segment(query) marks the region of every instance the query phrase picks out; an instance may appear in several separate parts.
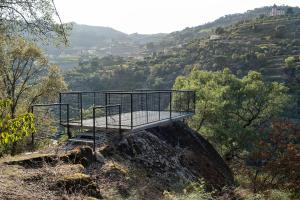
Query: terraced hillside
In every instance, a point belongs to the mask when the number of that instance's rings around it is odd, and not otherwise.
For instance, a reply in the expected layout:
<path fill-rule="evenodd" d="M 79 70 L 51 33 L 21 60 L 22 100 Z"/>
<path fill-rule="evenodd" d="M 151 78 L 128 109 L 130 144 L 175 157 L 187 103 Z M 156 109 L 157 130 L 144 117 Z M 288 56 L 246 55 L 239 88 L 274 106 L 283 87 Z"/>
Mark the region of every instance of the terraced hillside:
<path fill-rule="evenodd" d="M 290 92 L 295 98 L 299 99 L 300 66 L 299 58 L 300 54 L 300 15 L 290 15 L 292 16 L 273 17 L 263 18 L 238 24 L 231 28 L 225 29 L 221 35 L 219 40 L 208 40 L 200 42 L 200 56 L 199 63 L 203 68 L 213 70 L 229 67 L 238 75 L 243 75 L 250 70 L 261 71 L 266 81 L 274 81 L 286 83 L 286 85 L 290 88 Z"/>
<path fill-rule="evenodd" d="M 300 88 L 298 87 L 300 80 L 300 14 L 293 14 L 274 17 L 261 17 L 256 19 L 243 21 L 231 26 L 224 28 L 220 27 L 205 38 L 193 40 L 181 47 L 168 52 L 162 52 L 146 58 L 142 61 L 134 60 L 110 64 L 96 68 L 92 61 L 88 64 L 75 69 L 65 77 L 70 84 L 71 88 L 75 90 L 89 88 L 96 90 L 106 89 L 149 88 L 163 89 L 164 88 L 171 88 L 177 76 L 189 74 L 192 69 L 196 68 L 215 71 L 230 68 L 232 72 L 240 76 L 247 74 L 249 70 L 253 70 L 261 72 L 266 81 L 276 81 L 285 83 L 290 89 L 290 93 L 297 99 L 300 99 Z M 297 117 L 300 113 L 300 109 L 295 113 L 297 101 L 295 99 L 292 111 L 288 116 Z M 94 85 L 88 83 L 92 81 L 96 81 L 104 84 Z M 119 74 L 126 75 L 126 80 L 121 79 Z"/>

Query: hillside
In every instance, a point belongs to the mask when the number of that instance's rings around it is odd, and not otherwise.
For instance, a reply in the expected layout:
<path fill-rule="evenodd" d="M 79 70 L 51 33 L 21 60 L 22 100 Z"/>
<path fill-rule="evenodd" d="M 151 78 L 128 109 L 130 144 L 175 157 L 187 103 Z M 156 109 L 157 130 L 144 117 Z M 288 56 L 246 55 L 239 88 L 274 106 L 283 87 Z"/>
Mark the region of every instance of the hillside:
<path fill-rule="evenodd" d="M 94 26 L 84 25 L 72 23 L 72 29 L 70 33 L 69 39 L 69 43 L 67 47 L 55 48 L 51 46 L 41 46 L 45 50 L 51 59 L 51 61 L 60 65 L 65 69 L 71 68 L 78 65 L 78 61 L 82 58 L 87 58 L 95 56 L 102 57 L 110 55 L 126 57 L 137 57 L 146 55 L 150 54 L 153 50 L 152 49 L 148 50 L 146 44 L 149 43 L 160 43 L 165 34 L 154 34 L 150 35 L 142 34 L 128 34 L 121 32 L 109 27 Z"/>
<path fill-rule="evenodd" d="M 201 69 L 212 70 L 220 70 L 226 68 L 230 68 L 232 72 L 240 76 L 245 75 L 249 70 L 253 70 L 261 72 L 266 81 L 275 81 L 284 83 L 290 88 L 290 92 L 294 97 L 298 99 L 299 91 L 299 68 L 300 42 L 298 38 L 300 37 L 300 14 L 290 15 L 291 16 L 266 17 L 237 23 L 236 25 L 224 29 L 220 29 L 216 38 L 210 38 L 194 40 L 189 43 L 178 52 L 174 52 L 168 55 L 168 58 L 158 57 L 150 61 L 154 64 L 163 66 L 174 59 L 179 59 L 177 65 L 185 66 L 176 71 L 179 73 L 171 77 L 164 78 L 166 83 L 165 87 L 171 87 L 172 83 L 176 76 L 190 70 L 193 67 Z M 161 74 L 156 73 L 152 82 L 156 83 L 156 79 L 163 78 Z"/>
<path fill-rule="evenodd" d="M 300 43 L 299 39 L 300 33 L 300 14 L 272 17 L 265 17 L 257 19 L 240 22 L 232 26 L 225 28 L 220 28 L 212 40 L 209 35 L 205 38 L 193 40 L 182 47 L 165 53 L 158 53 L 146 58 L 142 61 L 134 60 L 122 60 L 115 62 L 113 58 L 109 58 L 113 61 L 103 64 L 101 59 L 88 61 L 65 75 L 72 89 L 90 89 L 94 90 L 107 89 L 155 88 L 171 88 L 177 76 L 188 74 L 192 68 L 196 68 L 210 70 L 220 70 L 229 67 L 231 71 L 240 76 L 244 75 L 250 70 L 255 70 L 262 73 L 266 81 L 277 81 L 286 83 L 290 88 L 290 93 L 296 95 L 298 92 L 297 84 L 299 83 L 299 67 Z M 97 81 L 100 85 L 88 84 L 93 81 Z"/>
<path fill-rule="evenodd" d="M 230 14 L 230 15 L 223 16 L 219 18 L 212 22 L 211 22 L 201 25 L 195 27 L 187 28 L 183 30 L 174 32 L 169 34 L 165 37 L 167 41 L 170 41 L 171 43 L 180 44 L 184 44 L 194 39 L 197 39 L 205 37 L 211 34 L 212 31 L 218 27 L 228 27 L 233 25 L 239 22 L 251 20 L 264 16 L 269 16 L 271 12 L 272 7 L 270 6 L 265 6 L 267 7 L 257 8 L 253 10 L 248 10 L 247 12 L 243 13 Z M 300 8 L 296 7 L 293 7 L 293 12 L 296 13 L 300 13 Z M 278 8 L 286 11 L 289 7 L 290 6 L 279 6 Z"/>
<path fill-rule="evenodd" d="M 211 34 L 217 27 L 226 27 L 231 26 L 238 22 L 250 20 L 263 16 L 267 16 L 270 14 L 272 7 L 264 7 L 248 11 L 244 13 L 240 13 L 223 16 L 216 20 L 205 24 L 194 27 L 190 27 L 185 29 L 168 34 L 150 34 L 148 35 L 135 33 L 133 34 L 126 34 L 108 27 L 82 25 L 73 23 L 73 29 L 70 34 L 70 44 L 68 48 L 60 48 L 44 47 L 54 63 L 61 65 L 65 69 L 76 67 L 80 59 L 87 59 L 91 57 L 102 57 L 110 55 L 126 57 L 133 57 L 139 59 L 150 56 L 154 53 L 176 50 L 185 44 L 195 39 L 204 38 Z M 300 8 L 294 6 L 293 11 L 295 13 L 300 13 Z M 283 10 L 287 10 L 289 6 L 280 6 L 279 8 Z"/>
<path fill-rule="evenodd" d="M 249 70 L 253 70 L 261 72 L 266 81 L 273 81 L 285 83 L 290 89 L 290 93 L 297 98 L 299 94 L 298 85 L 300 80 L 299 74 L 300 64 L 299 60 L 300 50 L 300 42 L 298 38 L 300 37 L 300 15 L 295 15 L 291 16 L 269 17 L 236 24 L 235 26 L 225 29 L 218 40 L 213 40 L 209 39 L 195 41 L 186 46 L 186 50 L 191 53 L 198 52 L 195 56 L 195 62 L 192 64 L 197 64 L 199 68 L 210 70 L 219 70 L 228 67 L 237 75 L 242 76 L 246 74 Z"/>
<path fill-rule="evenodd" d="M 141 200 L 300 200 L 300 14 L 299 9 L 285 6 L 266 7 L 240 14 L 229 15 L 204 25 L 169 34 L 144 35 L 136 33 L 129 35 L 108 27 L 99 27 L 75 24 L 70 37 L 70 47 L 58 49 L 47 46 L 48 56 L 39 48 L 42 43 L 67 43 L 64 25 L 57 25 L 58 12 L 52 0 L 25 2 L 1 1 L 0 8 L 4 14 L 0 15 L 0 29 L 4 27 L 0 39 L 0 200 L 33 200 L 37 199 L 70 200 L 118 199 Z M 137 5 L 126 2 L 119 11 L 127 14 Z M 195 2 L 188 4 L 181 2 L 182 8 L 187 8 L 199 4 Z M 101 6 L 113 15 L 116 8 L 108 6 Z M 86 4 L 81 2 L 77 18 L 84 14 L 81 7 Z M 167 15 L 169 11 L 177 11 L 164 9 L 162 13 Z M 86 5 L 98 8 L 95 2 Z M 126 24 L 133 19 L 123 18 Z M 232 6 L 241 6 L 232 1 Z M 64 10 L 70 9 L 68 2 Z M 176 5 L 170 2 L 168 8 Z M 63 69 L 54 64 L 60 64 Z"/>

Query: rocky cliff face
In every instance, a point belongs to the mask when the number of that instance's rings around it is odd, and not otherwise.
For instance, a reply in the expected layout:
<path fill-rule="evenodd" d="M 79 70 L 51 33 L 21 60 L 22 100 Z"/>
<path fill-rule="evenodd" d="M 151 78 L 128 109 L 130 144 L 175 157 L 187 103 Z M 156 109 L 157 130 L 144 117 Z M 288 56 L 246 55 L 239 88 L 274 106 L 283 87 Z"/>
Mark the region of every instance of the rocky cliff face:
<path fill-rule="evenodd" d="M 233 184 L 233 178 L 230 170 L 214 148 L 205 139 L 181 122 L 175 122 L 167 125 L 133 133 L 128 132 L 124 134 L 122 139 L 117 139 L 119 135 L 115 134 L 115 139 L 102 146 L 94 153 L 90 147 L 80 145 L 79 147 L 70 152 L 47 154 L 35 153 L 9 159 L 0 160 L 0 199 L 62 199 L 66 200 L 73 199 L 141 199 L 147 200 L 176 199 L 218 199 L 222 193 L 220 189 L 224 186 Z M 213 196 L 209 192 L 214 190 Z"/>
<path fill-rule="evenodd" d="M 117 146 L 118 152 L 132 161 L 151 171 L 152 173 L 165 174 L 165 173 L 172 174 L 172 176 L 191 181 L 195 181 L 200 179 L 204 179 L 208 186 L 215 189 L 219 189 L 226 185 L 233 185 L 233 177 L 229 168 L 217 152 L 210 143 L 197 133 L 192 130 L 181 122 L 175 122 L 168 125 L 128 134 L 123 139 Z"/>

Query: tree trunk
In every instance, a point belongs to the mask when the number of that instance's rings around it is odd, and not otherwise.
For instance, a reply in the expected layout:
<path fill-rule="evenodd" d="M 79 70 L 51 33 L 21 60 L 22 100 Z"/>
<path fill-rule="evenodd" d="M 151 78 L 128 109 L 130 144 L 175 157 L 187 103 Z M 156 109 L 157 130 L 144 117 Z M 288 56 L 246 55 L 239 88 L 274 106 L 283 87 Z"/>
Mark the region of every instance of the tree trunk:
<path fill-rule="evenodd" d="M 12 143 L 11 156 L 15 156 L 17 153 L 17 142 L 14 142 Z"/>
<path fill-rule="evenodd" d="M 17 152 L 17 142 L 14 142 L 12 143 L 11 156 L 15 156 Z M 13 103 L 12 102 L 11 109 L 11 118 L 14 119 L 16 114 L 15 115 L 16 111 L 16 105 Z"/>

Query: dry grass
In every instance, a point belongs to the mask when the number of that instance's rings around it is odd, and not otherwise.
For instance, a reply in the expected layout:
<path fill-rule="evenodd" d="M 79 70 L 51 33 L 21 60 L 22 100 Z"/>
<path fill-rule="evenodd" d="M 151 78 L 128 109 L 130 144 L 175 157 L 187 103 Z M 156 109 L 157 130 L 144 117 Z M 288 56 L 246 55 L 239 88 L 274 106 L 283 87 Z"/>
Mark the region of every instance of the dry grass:
<path fill-rule="evenodd" d="M 107 159 L 104 164 L 94 163 L 85 169 L 81 164 L 67 164 L 61 161 L 53 166 L 45 163 L 40 167 L 36 168 L 25 167 L 15 164 L 8 164 L 4 162 L 19 161 L 23 159 L 38 158 L 39 154 L 22 155 L 22 156 L 7 158 L 3 159 L 0 165 L 0 199 L 14 199 L 12 200 L 27 199 L 33 200 L 36 199 L 77 199 L 94 199 L 88 192 L 83 192 L 84 188 L 90 188 L 91 185 L 94 190 L 99 190 L 104 199 L 109 199 L 113 200 L 118 199 L 161 199 L 162 195 L 163 189 L 159 189 L 155 180 L 148 176 L 146 172 L 137 168 L 129 162 L 112 157 Z M 68 183 L 77 184 L 82 184 L 78 187 L 69 187 Z M 40 156 L 45 156 L 45 154 L 40 154 Z"/>
<path fill-rule="evenodd" d="M 82 173 L 85 171 L 82 165 L 76 164 L 68 164 L 61 162 L 57 163 L 55 166 L 49 165 L 45 162 L 41 167 L 35 168 L 25 167 L 18 165 L 5 164 L 4 162 L 17 161 L 24 159 L 37 158 L 40 156 L 45 156 L 45 154 L 30 154 L 19 156 L 13 158 L 4 158 L 0 164 L 0 199 L 11 199 L 15 200 L 24 199 L 65 199 L 70 197 L 72 199 L 74 195 L 65 195 L 66 192 L 64 188 L 56 188 L 54 187 L 61 178 L 66 176 L 70 176 L 76 173 Z M 75 196 L 83 196 L 81 194 Z"/>
<path fill-rule="evenodd" d="M 202 193 L 198 195 L 199 191 L 193 191 L 193 194 L 183 193 L 187 183 L 176 176 L 174 172 L 164 172 L 152 171 L 143 167 L 139 164 L 114 153 L 107 153 L 104 163 L 93 163 L 85 168 L 81 164 L 67 163 L 61 160 L 54 164 L 44 163 L 36 167 L 24 165 L 18 165 L 18 161 L 7 165 L 7 162 L 36 158 L 52 155 L 56 156 L 57 152 L 38 152 L 30 154 L 25 154 L 14 157 L 5 157 L 0 162 L 0 199 L 28 199 L 32 200 L 39 199 L 61 199 L 68 200 L 72 199 L 76 200 L 83 199 L 99 199 L 99 193 L 104 199 L 117 200 L 129 199 L 131 200 L 138 199 L 152 200 L 167 199 L 168 195 L 176 197 L 173 199 L 183 199 L 187 197 L 194 199 L 205 194 Z"/>

